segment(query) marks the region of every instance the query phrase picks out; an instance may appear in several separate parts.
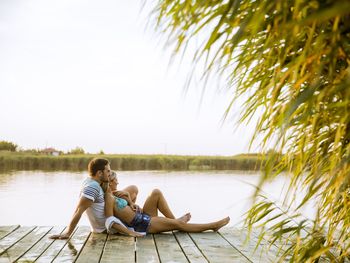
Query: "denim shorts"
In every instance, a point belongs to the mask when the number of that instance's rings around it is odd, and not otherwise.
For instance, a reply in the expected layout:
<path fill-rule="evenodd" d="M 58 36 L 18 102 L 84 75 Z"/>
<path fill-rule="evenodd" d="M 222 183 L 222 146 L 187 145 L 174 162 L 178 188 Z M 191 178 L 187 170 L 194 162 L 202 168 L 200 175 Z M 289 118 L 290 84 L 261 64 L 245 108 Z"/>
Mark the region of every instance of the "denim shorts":
<path fill-rule="evenodd" d="M 143 213 L 137 212 L 130 225 L 130 227 L 134 227 L 134 231 L 139 232 L 147 232 L 150 225 L 151 217 L 148 215 Z"/>

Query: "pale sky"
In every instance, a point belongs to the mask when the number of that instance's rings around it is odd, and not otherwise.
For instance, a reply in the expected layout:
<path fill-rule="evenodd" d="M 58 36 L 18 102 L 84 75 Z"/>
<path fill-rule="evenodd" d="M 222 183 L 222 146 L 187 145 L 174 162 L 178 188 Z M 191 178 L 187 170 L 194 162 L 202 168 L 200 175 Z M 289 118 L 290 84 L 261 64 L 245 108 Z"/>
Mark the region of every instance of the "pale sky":
<path fill-rule="evenodd" d="M 222 124 L 222 118 L 229 101 L 230 93 L 220 92 L 209 86 L 200 105 L 202 87 L 193 85 L 185 96 L 183 87 L 190 68 L 191 53 L 181 63 L 179 59 L 169 66 L 169 58 L 172 50 L 164 47 L 165 37 L 154 31 L 152 25 L 146 28 L 148 7 L 141 11 L 142 0 L 123 1 L 119 0 L 0 0 L 0 140 L 12 141 L 25 149 L 52 147 L 65 152 L 78 146 L 88 152 L 95 153 L 101 150 L 107 153 L 207 155 L 232 155 L 248 151 L 248 145 L 253 126 L 235 128 L 233 121 L 228 120 Z"/>

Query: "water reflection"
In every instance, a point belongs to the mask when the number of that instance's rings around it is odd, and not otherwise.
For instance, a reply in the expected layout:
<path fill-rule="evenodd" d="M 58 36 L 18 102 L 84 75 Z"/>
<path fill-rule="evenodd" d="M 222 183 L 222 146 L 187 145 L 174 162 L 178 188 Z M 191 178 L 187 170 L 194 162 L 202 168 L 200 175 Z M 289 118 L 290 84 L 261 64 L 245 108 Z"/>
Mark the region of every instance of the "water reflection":
<path fill-rule="evenodd" d="M 180 216 L 187 212 L 192 212 L 192 222 L 205 222 L 219 219 L 227 215 L 231 217 L 231 226 L 242 221 L 242 216 L 250 204 L 250 197 L 254 191 L 254 186 L 258 181 L 259 174 L 255 172 L 226 172 L 222 171 L 194 172 L 136 171 L 119 172 L 119 189 L 131 184 L 139 185 L 139 195 L 137 203 L 142 204 L 152 189 L 157 188 L 162 190 L 176 216 Z M 20 171 L 0 174 L 0 225 L 11 225 L 15 224 L 28 225 L 67 225 L 72 215 L 78 200 L 81 182 L 87 176 L 87 172 L 61 172 Z M 282 175 L 267 186 L 267 191 L 272 197 L 279 198 L 281 192 L 287 179 Z M 88 225 L 87 219 L 84 215 L 79 224 Z"/>

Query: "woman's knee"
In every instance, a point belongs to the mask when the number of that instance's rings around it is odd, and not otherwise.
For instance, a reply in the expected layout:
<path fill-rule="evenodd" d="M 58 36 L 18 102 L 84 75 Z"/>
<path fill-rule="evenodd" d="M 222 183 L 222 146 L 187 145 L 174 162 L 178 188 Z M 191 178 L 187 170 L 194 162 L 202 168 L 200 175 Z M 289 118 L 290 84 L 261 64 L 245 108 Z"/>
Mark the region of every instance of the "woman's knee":
<path fill-rule="evenodd" d="M 162 194 L 161 190 L 160 190 L 156 188 L 157 189 L 153 189 L 151 193 L 151 195 L 158 196 L 162 195 Z"/>
<path fill-rule="evenodd" d="M 132 185 L 128 186 L 129 191 L 133 194 L 137 195 L 138 193 L 138 187 L 135 185 Z"/>
<path fill-rule="evenodd" d="M 134 202 L 135 202 L 138 194 L 138 187 L 135 185 L 131 185 L 127 187 L 128 191 L 130 195 L 131 200 Z"/>

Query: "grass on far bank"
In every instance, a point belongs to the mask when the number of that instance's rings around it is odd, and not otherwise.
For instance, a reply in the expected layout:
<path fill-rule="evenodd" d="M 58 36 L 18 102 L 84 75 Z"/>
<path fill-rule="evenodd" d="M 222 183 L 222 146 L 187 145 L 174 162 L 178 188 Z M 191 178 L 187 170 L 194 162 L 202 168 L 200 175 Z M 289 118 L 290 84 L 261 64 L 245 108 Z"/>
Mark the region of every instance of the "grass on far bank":
<path fill-rule="evenodd" d="M 92 158 L 97 157 L 105 158 L 109 160 L 113 169 L 120 170 L 258 170 L 262 169 L 263 163 L 263 156 L 258 154 L 242 154 L 230 157 L 226 156 L 193 156 L 171 155 L 136 155 L 114 154 L 83 154 L 79 155 L 65 154 L 54 156 L 38 153 L 11 152 L 7 151 L 0 151 L 0 170 L 65 170 L 82 171 L 87 170 L 88 163 Z"/>

